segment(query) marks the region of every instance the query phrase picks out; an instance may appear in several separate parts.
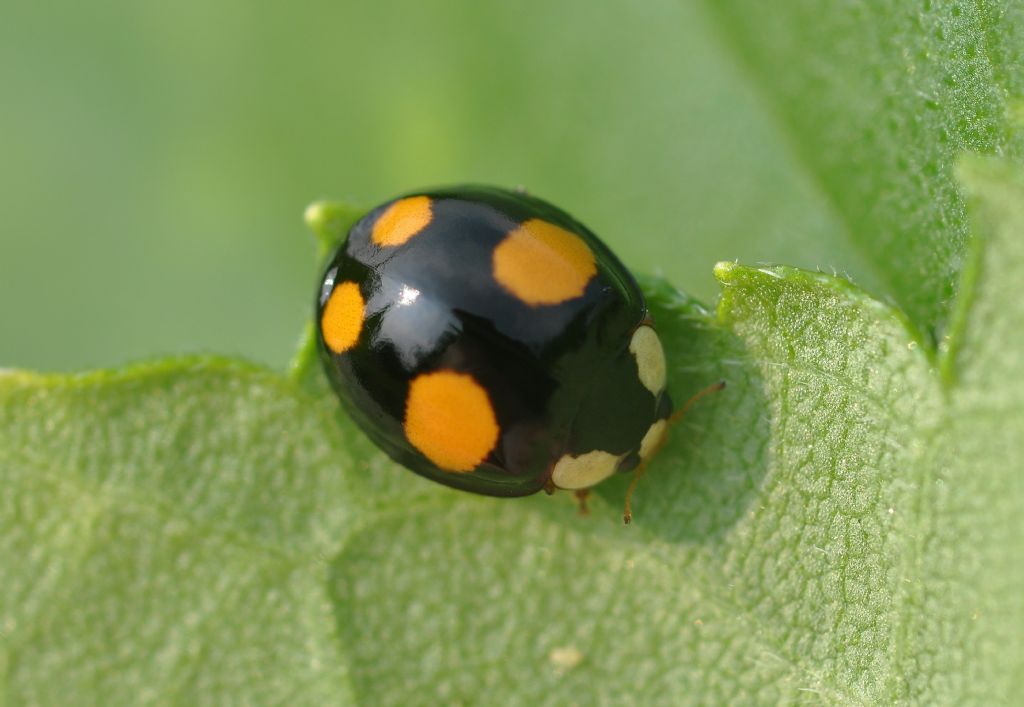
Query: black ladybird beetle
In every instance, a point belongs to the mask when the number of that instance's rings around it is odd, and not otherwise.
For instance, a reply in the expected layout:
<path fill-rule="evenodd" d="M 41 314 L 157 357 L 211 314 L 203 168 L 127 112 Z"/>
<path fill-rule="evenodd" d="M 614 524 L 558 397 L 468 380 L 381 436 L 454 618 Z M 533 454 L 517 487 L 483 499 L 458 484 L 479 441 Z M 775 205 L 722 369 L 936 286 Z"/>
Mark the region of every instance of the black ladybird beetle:
<path fill-rule="evenodd" d="M 661 446 L 673 407 L 667 392 L 665 356 L 637 282 L 613 253 L 587 228 L 553 205 L 527 194 L 486 187 L 460 187 L 410 194 L 380 205 L 355 223 L 325 269 L 316 301 L 319 345 L 327 375 L 350 415 L 373 441 L 398 462 L 421 475 L 454 488 L 492 496 L 525 496 L 543 489 L 585 490 L 613 474 L 638 468 Z"/>

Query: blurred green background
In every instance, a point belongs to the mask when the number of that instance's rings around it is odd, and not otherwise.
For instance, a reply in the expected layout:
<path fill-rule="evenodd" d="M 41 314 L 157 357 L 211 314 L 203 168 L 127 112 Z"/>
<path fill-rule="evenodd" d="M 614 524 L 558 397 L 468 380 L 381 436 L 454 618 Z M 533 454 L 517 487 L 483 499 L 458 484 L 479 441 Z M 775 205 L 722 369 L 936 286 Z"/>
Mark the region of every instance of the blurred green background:
<path fill-rule="evenodd" d="M 269 5 L 236 1 L 4 3 L 0 25 L 0 366 L 55 370 L 106 367 L 157 355 L 216 351 L 282 367 L 312 306 L 316 269 L 312 241 L 300 220 L 306 203 L 326 196 L 371 205 L 410 188 L 470 181 L 525 187 L 567 209 L 603 237 L 636 270 L 662 274 L 709 303 L 716 295 L 710 269 L 717 260 L 768 261 L 839 270 L 872 287 L 868 269 L 846 240 L 830 203 L 789 145 L 786 133 L 703 6 L 674 1 L 596 5 L 590 0 L 566 2 L 458 3 L 443 0 Z"/>

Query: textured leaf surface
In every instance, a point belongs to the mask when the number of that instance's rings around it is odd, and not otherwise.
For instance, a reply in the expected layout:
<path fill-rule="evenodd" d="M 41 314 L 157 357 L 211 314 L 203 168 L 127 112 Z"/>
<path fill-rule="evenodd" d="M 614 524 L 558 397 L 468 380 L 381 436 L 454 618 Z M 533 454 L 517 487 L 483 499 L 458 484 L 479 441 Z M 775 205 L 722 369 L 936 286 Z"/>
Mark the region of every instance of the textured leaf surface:
<path fill-rule="evenodd" d="M 320 704 L 347 695 L 346 664 L 331 623 L 332 606 L 324 597 L 328 555 L 336 551 L 352 521 L 355 497 L 334 419 L 275 375 L 213 359 L 159 364 L 117 374 L 98 374 L 75 378 L 46 378 L 14 373 L 0 379 L 0 465 L 5 485 L 0 507 L 0 558 L 4 590 L 0 595 L 0 685 L 9 704 L 284 703 Z"/>
<path fill-rule="evenodd" d="M 972 161 L 962 171 L 976 205 L 977 253 L 965 275 L 965 301 L 948 353 L 936 357 L 898 313 L 835 277 L 789 269 L 718 266 L 725 294 L 713 315 L 661 283 L 649 283 L 657 321 L 671 353 L 673 394 L 678 398 L 721 376 L 731 385 L 684 419 L 638 492 L 636 525 L 623 529 L 618 519 L 625 479 L 602 487 L 592 518 L 578 518 L 567 497 L 501 501 L 448 492 L 395 468 L 336 416 L 334 401 L 254 368 L 203 358 L 74 378 L 9 373 L 0 379 L 0 460 L 5 486 L 0 523 L 2 689 L 10 702 L 181 703 L 404 704 L 511 702 L 565 703 L 794 701 L 836 703 L 1008 701 L 1020 687 L 1022 612 L 1020 593 L 1022 374 L 1024 177 L 1001 164 Z"/>

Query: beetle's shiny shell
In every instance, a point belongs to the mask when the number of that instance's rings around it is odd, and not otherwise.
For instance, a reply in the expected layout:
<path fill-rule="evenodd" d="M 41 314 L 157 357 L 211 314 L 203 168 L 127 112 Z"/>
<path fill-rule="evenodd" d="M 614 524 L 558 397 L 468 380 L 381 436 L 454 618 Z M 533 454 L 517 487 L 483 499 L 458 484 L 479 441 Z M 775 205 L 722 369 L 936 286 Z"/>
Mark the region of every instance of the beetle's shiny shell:
<path fill-rule="evenodd" d="M 326 266 L 317 296 L 316 320 L 324 369 L 348 412 L 371 438 L 395 460 L 419 474 L 453 487 L 487 495 L 522 496 L 550 487 L 584 488 L 614 472 L 631 469 L 657 446 L 672 408 L 665 387 L 665 360 L 636 281 L 612 252 L 590 231 L 561 210 L 533 196 L 493 188 L 463 187 L 410 194 L 383 204 L 357 222 Z"/>

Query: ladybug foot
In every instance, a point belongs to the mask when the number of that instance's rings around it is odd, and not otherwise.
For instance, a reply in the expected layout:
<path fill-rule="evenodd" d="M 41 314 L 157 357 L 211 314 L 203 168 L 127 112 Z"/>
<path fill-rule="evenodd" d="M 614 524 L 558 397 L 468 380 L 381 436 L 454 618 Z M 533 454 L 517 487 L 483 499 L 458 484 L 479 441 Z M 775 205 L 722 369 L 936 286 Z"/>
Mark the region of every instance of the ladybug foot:
<path fill-rule="evenodd" d="M 588 500 L 590 495 L 590 488 L 576 489 L 574 495 L 578 505 L 579 516 L 589 516 Z"/>

